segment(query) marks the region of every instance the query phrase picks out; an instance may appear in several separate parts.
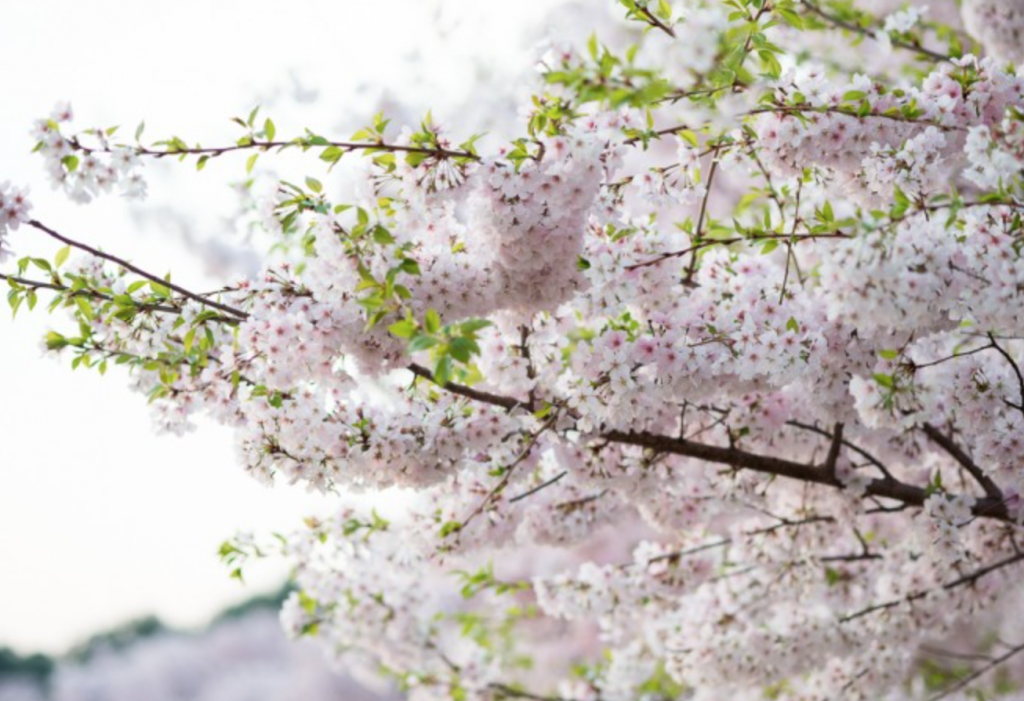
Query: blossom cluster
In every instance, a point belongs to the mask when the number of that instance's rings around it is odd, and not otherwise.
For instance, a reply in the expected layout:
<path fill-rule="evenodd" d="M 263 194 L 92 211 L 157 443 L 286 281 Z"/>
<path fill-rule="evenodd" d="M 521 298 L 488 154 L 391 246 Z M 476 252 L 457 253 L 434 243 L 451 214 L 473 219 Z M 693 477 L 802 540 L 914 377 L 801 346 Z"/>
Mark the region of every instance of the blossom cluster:
<path fill-rule="evenodd" d="M 49 118 L 37 120 L 30 134 L 37 143 L 37 150 L 44 157 L 46 170 L 52 186 L 61 189 L 75 202 L 85 203 L 100 195 L 117 191 L 127 198 L 142 199 L 146 196 L 147 186 L 142 174 L 142 162 L 136 147 L 124 145 L 112 146 L 110 140 L 115 130 L 91 129 L 84 133 L 96 139 L 97 146 L 85 146 L 77 135 L 68 136 L 61 132 L 62 126 L 69 125 L 75 117 L 70 103 L 59 103 Z"/>
<path fill-rule="evenodd" d="M 9 182 L 1 182 L 0 187 L 0 263 L 11 255 L 11 250 L 8 241 L 8 232 L 17 228 L 29 219 L 29 212 L 33 205 L 27 200 L 28 190 L 12 186 Z"/>

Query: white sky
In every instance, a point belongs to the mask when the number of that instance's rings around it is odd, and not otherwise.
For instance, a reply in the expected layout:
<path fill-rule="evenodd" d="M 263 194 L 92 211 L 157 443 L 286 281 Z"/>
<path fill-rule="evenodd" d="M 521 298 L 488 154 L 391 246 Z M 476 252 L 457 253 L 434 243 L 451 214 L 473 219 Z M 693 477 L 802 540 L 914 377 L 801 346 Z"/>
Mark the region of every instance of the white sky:
<path fill-rule="evenodd" d="M 127 203 L 113 196 L 80 208 L 49 189 L 27 133 L 34 118 L 46 116 L 57 99 L 73 101 L 77 127 L 122 124 L 127 136 L 145 118 L 147 137 L 178 135 L 212 145 L 237 136 L 226 118 L 245 114 L 257 101 L 270 106 L 280 136 L 311 126 L 329 135 L 369 120 L 381 86 L 418 112 L 463 101 L 477 71 L 490 67 L 513 76 L 529 70 L 530 51 L 523 41 L 524 28 L 543 18 L 550 0 L 445 0 L 438 16 L 437 0 L 231 1 L 2 0 L 0 23 L 0 178 L 32 186 L 35 216 L 67 234 L 100 245 L 158 273 L 173 270 L 178 283 L 200 286 L 209 282 L 193 256 L 169 234 L 133 227 Z M 330 508 L 331 500 L 288 488 L 263 489 L 236 467 L 230 430 L 208 425 L 184 439 L 154 436 L 143 397 L 127 391 L 125 377 L 114 369 L 105 377 L 39 357 L 38 340 L 50 321 L 42 307 L 11 322 L 4 297 L 0 311 L 0 642 L 22 650 L 59 651 L 96 630 L 152 612 L 177 625 L 198 625 L 224 605 L 275 585 L 285 576 L 281 566 L 254 569 L 247 589 L 230 580 L 214 554 L 220 542 L 239 529 L 290 530 L 305 514 Z M 219 234 L 218 223 L 233 210 L 227 182 L 243 175 L 243 162 L 224 159 L 197 175 L 191 167 L 150 168 L 150 199 L 142 209 L 168 205 L 185 216 L 201 235 Z M 298 105 L 288 95 L 293 76 L 321 96 L 314 104 Z M 53 250 L 22 229 L 11 238 L 17 252 Z M 323 173 L 313 158 L 308 172 Z"/>

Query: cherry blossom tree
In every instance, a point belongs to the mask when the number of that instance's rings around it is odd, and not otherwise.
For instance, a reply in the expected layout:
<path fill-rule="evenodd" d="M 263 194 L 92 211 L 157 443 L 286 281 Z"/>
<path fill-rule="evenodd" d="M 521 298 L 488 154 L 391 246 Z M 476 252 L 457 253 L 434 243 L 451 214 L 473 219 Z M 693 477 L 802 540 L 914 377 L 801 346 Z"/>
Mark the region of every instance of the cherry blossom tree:
<path fill-rule="evenodd" d="M 50 222 L 19 185 L 0 187 L 0 240 L 11 307 L 62 310 L 68 321 L 44 338 L 45 349 L 78 367 L 121 370 L 147 399 L 159 430 L 185 434 L 199 413 L 235 427 L 240 467 L 267 485 L 282 481 L 338 493 L 338 513 L 278 537 L 238 536 L 220 554 L 237 577 L 255 557 L 288 557 L 299 587 L 280 615 L 290 635 L 314 638 L 347 669 L 389 678 L 416 700 L 854 699 L 1024 698 L 1020 589 L 1024 435 L 1024 228 L 1024 77 L 1018 74 L 1024 11 L 1019 0 L 970 0 L 927 7 L 831 0 L 620 0 L 611 11 L 569 7 L 595 34 L 546 46 L 519 113 L 496 116 L 486 137 L 471 124 L 395 126 L 383 113 L 345 140 L 310 129 L 287 132 L 257 110 L 235 120 L 239 133 L 211 147 L 175 136 L 152 141 L 109 129 L 76 130 L 68 104 L 36 124 L 32 137 L 52 183 L 80 203 L 110 194 L 144 197 L 147 162 L 163 161 L 249 173 L 254 216 L 272 239 L 261 273 L 209 291 L 89 244 L 85 234 Z M 265 183 L 274 158 L 300 158 L 304 175 Z M 402 495 L 410 505 L 381 515 L 360 494 Z M 333 168 L 349 168 L 357 185 L 337 191 L 320 180 Z M 45 238 L 58 242 L 55 257 L 32 255 Z"/>

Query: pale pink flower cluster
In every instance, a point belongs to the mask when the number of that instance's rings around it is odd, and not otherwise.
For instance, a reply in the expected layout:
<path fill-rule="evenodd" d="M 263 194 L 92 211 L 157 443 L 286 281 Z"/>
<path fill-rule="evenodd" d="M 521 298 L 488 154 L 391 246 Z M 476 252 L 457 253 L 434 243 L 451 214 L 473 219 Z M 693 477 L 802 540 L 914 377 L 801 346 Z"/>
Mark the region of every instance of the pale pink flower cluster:
<path fill-rule="evenodd" d="M 965 0 L 962 4 L 961 8 L 965 29 L 985 46 L 986 50 L 998 61 L 1017 63 L 1024 61 L 1024 10 L 1016 0 Z"/>
<path fill-rule="evenodd" d="M 971 495 L 948 495 L 937 491 L 924 503 L 924 513 L 927 518 L 923 521 L 922 535 L 932 556 L 942 565 L 951 568 L 967 558 L 968 554 L 960 538 L 960 529 L 968 525 L 973 517 L 972 509 L 976 501 Z"/>
<path fill-rule="evenodd" d="M 1019 103 L 1024 93 L 1024 78 L 1006 72 L 991 58 L 980 60 L 969 56 L 954 62 L 942 64 L 917 87 L 882 91 L 880 85 L 861 75 L 846 84 L 830 83 L 821 67 L 795 68 L 784 76 L 776 92 L 782 101 L 795 92 L 807 98 L 806 120 L 784 108 L 758 118 L 758 136 L 770 166 L 781 174 L 795 173 L 812 164 L 834 173 L 856 193 L 866 188 L 876 192 L 903 183 L 926 188 L 941 182 L 953 171 L 955 160 L 943 166 L 942 159 L 961 151 L 967 129 L 961 125 L 992 126 L 999 124 L 1008 105 Z M 953 76 L 954 72 L 974 71 L 967 89 Z M 903 118 L 901 110 L 912 107 L 916 111 L 914 119 Z M 865 183 L 857 177 L 865 167 L 869 172 Z"/>
<path fill-rule="evenodd" d="M 136 148 L 128 146 L 112 146 L 108 132 L 98 128 L 86 132 L 96 143 L 87 145 L 81 141 L 81 135 L 67 136 L 61 132 L 62 125 L 69 125 L 75 116 L 69 103 L 60 103 L 54 109 L 49 119 L 37 119 L 30 134 L 36 140 L 52 185 L 61 189 L 75 202 L 86 203 L 102 194 L 108 194 L 116 190 L 124 197 L 132 199 L 145 199 L 148 186 L 141 173 L 143 165 Z"/>
<path fill-rule="evenodd" d="M 28 212 L 32 209 L 32 205 L 28 198 L 28 190 L 12 186 L 8 181 L 0 182 L 0 263 L 12 255 L 8 240 L 9 231 L 18 229 L 19 225 L 28 221 L 30 217 Z"/>
<path fill-rule="evenodd" d="M 551 310 L 571 298 L 582 283 L 582 277 L 575 272 L 577 259 L 582 251 L 587 217 L 595 199 L 604 173 L 602 165 L 603 144 L 592 135 L 580 134 L 554 138 L 546 142 L 543 160 L 538 163 L 530 161 L 517 165 L 503 158 L 485 163 L 476 177 L 476 186 L 468 201 L 470 240 L 481 259 L 495 271 L 502 306 L 520 312 Z"/>

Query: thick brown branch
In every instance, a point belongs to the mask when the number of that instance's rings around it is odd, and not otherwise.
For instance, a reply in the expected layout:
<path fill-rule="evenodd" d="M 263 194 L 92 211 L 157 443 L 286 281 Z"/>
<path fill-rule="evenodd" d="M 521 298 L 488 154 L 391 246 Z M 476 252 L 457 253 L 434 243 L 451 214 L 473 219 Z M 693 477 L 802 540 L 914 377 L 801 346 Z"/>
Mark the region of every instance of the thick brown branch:
<path fill-rule="evenodd" d="M 702 444 L 680 439 L 643 432 L 610 431 L 601 436 L 612 442 L 643 447 L 661 452 L 679 455 L 709 462 L 841 489 L 843 484 L 817 466 L 764 455 L 760 455 L 733 448 Z M 866 489 L 866 495 L 891 499 L 913 506 L 922 506 L 928 495 L 925 489 L 888 478 L 871 480 Z M 973 511 L 976 516 L 1008 521 L 1010 517 L 1003 501 L 988 497 L 977 500 Z"/>
<path fill-rule="evenodd" d="M 887 467 L 879 460 L 870 453 L 843 437 L 842 444 L 846 447 L 864 458 L 884 475 L 889 478 L 893 478 Z M 831 437 L 833 434 L 822 428 L 812 425 L 793 420 L 785 422 L 790 426 L 815 433 L 825 437 Z"/>
<path fill-rule="evenodd" d="M 843 429 L 844 427 L 842 423 L 836 423 L 834 428 L 832 440 L 824 466 L 824 470 L 827 476 L 832 479 L 836 479 L 836 468 L 839 456 L 843 443 Z"/>
<path fill-rule="evenodd" d="M 928 437 L 957 461 L 982 487 L 986 494 L 993 499 L 1002 500 L 1003 496 L 1000 488 L 972 459 L 954 440 L 932 424 L 925 423 L 921 428 Z"/>
<path fill-rule="evenodd" d="M 440 387 L 452 393 L 471 399 L 496 406 L 502 407 L 510 411 L 521 408 L 531 412 L 534 411 L 533 403 L 527 400 L 520 400 L 475 389 L 458 383 L 449 382 Z M 406 368 L 417 376 L 435 383 L 432 373 L 427 368 L 411 362 Z"/>
<path fill-rule="evenodd" d="M 643 447 L 662 453 L 673 454 L 737 468 L 842 489 L 843 485 L 835 476 L 815 465 L 752 453 L 734 448 L 710 445 L 651 433 L 613 430 L 600 435 L 607 442 Z M 898 481 L 887 473 L 884 478 L 872 480 L 866 487 L 866 496 L 891 499 L 900 503 L 900 508 L 923 505 L 928 496 L 926 489 Z M 500 395 L 449 382 L 442 388 L 455 394 L 512 411 L 518 408 L 535 411 L 531 402 Z M 1010 522 L 1011 518 L 1003 500 L 989 497 L 976 500 L 972 511 L 975 516 Z M 433 375 L 428 369 L 413 363 L 406 367 L 417 376 L 433 382 Z M 841 444 L 855 448 L 840 437 Z M 824 433 L 834 439 L 835 433 Z"/>

